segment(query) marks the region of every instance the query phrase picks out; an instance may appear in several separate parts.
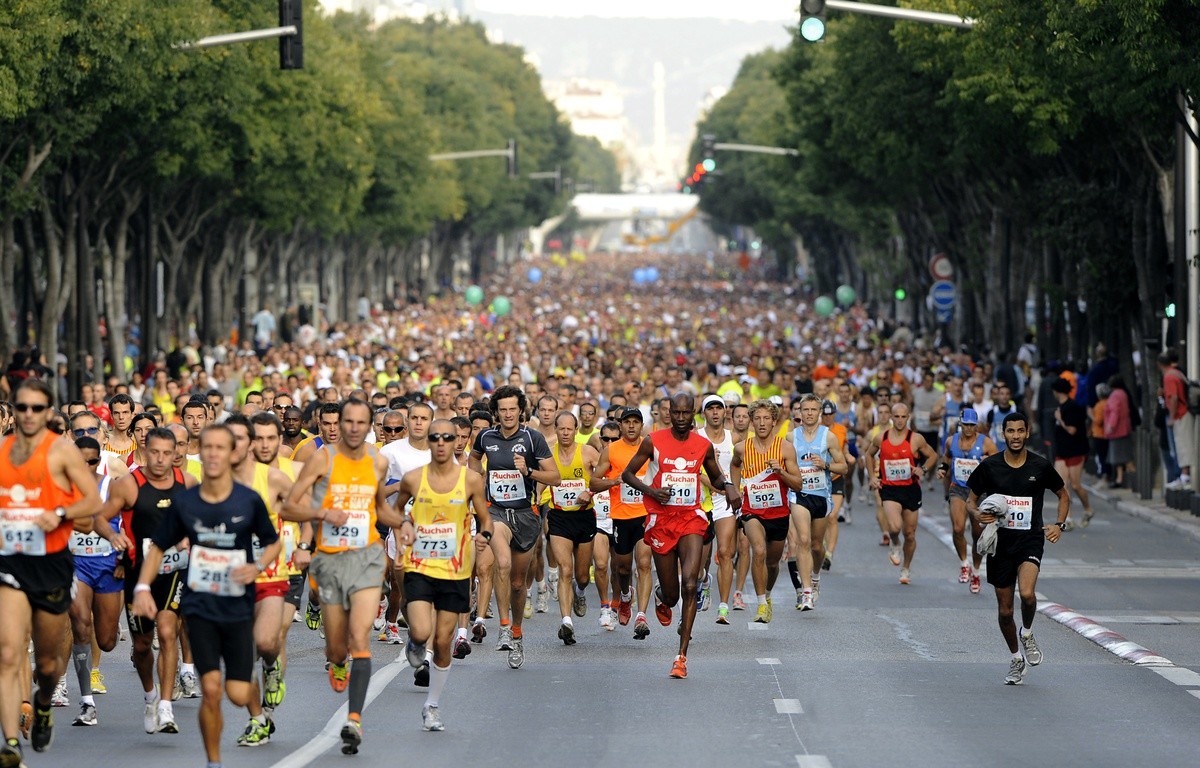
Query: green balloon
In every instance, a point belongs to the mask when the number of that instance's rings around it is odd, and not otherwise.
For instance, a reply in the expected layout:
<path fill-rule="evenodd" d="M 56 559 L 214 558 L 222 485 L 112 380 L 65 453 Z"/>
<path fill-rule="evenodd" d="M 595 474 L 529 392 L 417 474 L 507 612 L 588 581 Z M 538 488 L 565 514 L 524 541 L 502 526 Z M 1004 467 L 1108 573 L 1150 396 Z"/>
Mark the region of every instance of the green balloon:
<path fill-rule="evenodd" d="M 856 291 L 852 286 L 843 284 L 837 288 L 836 293 L 837 302 L 844 306 L 848 306 L 854 303 L 856 299 Z"/>
<path fill-rule="evenodd" d="M 465 298 L 468 304 L 472 306 L 478 305 L 483 301 L 484 295 L 483 289 L 476 285 L 472 285 L 467 288 L 465 292 Z"/>
<path fill-rule="evenodd" d="M 495 313 L 498 317 L 506 316 L 511 310 L 511 303 L 508 298 L 501 296 L 494 299 L 492 303 L 493 309 Z"/>
<path fill-rule="evenodd" d="M 818 316 L 827 317 L 833 314 L 835 307 L 834 299 L 824 295 L 817 298 L 814 303 L 814 308 Z"/>

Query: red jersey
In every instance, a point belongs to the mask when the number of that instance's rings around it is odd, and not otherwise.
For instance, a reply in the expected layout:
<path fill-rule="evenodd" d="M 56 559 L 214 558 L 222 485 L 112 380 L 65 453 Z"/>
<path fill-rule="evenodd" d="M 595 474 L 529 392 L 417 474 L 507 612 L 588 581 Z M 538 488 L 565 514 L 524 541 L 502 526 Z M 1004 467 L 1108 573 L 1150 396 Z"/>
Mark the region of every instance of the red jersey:
<path fill-rule="evenodd" d="M 911 444 L 912 430 L 907 430 L 900 444 L 893 444 L 890 439 L 891 429 L 882 433 L 879 455 L 879 461 L 880 481 L 882 485 L 897 486 L 909 486 L 918 482 L 913 473 L 916 463 Z"/>
<path fill-rule="evenodd" d="M 681 442 L 672 433 L 671 429 L 664 429 L 649 434 L 654 453 L 653 460 L 658 470 L 649 485 L 653 488 L 670 488 L 673 494 L 666 504 L 660 504 L 649 495 L 643 497 L 647 513 L 675 517 L 695 515 L 707 519 L 700 505 L 701 500 L 699 474 L 703 467 L 704 458 L 713 445 L 710 441 L 693 431 Z"/>

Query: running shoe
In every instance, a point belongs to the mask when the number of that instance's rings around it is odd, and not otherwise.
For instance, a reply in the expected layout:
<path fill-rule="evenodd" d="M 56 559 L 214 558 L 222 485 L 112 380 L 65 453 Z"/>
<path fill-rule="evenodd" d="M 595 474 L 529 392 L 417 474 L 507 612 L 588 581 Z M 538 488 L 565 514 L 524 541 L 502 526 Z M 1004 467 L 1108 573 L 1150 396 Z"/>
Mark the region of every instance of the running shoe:
<path fill-rule="evenodd" d="M 732 601 L 732 611 L 743 611 L 747 608 L 741 592 L 735 592 Z"/>
<path fill-rule="evenodd" d="M 634 623 L 634 638 L 640 640 L 645 639 L 650 633 L 650 627 L 646 617 L 643 613 L 639 612 Z"/>
<path fill-rule="evenodd" d="M 527 591 L 523 612 L 523 616 L 527 619 L 532 618 L 534 611 L 534 600 L 531 594 L 531 592 Z"/>
<path fill-rule="evenodd" d="M 1080 528 L 1087 528 L 1095 514 L 1093 510 L 1085 510 L 1082 518 L 1080 522 Z"/>
<path fill-rule="evenodd" d="M 623 597 L 618 600 L 617 618 L 620 625 L 625 627 L 629 623 L 632 617 L 632 599 L 627 600 Z"/>
<path fill-rule="evenodd" d="M 22 738 L 28 741 L 33 720 L 33 710 L 32 703 L 28 701 L 23 701 L 20 708 L 19 723 L 19 730 Z"/>
<path fill-rule="evenodd" d="M 1006 685 L 1022 685 L 1026 668 L 1026 663 L 1024 659 L 1020 658 L 1013 658 L 1010 663 L 1010 667 L 1009 672 L 1004 681 Z"/>
<path fill-rule="evenodd" d="M 157 715 L 158 724 L 156 732 L 170 734 L 178 734 L 179 730 L 178 726 L 174 718 L 173 709 L 170 702 L 163 702 L 159 701 Z"/>
<path fill-rule="evenodd" d="M 804 605 L 804 592 L 803 588 L 796 588 L 796 604 L 795 606 L 797 610 L 805 610 Z"/>
<path fill-rule="evenodd" d="M 889 534 L 883 534 L 880 542 L 880 546 L 886 547 L 890 546 L 890 539 Z"/>
<path fill-rule="evenodd" d="M 401 644 L 402 640 L 400 634 L 400 628 L 398 623 L 387 623 L 382 638 L 385 643 L 394 645 Z"/>
<path fill-rule="evenodd" d="M 98 724 L 97 708 L 92 704 L 82 703 L 80 708 L 80 712 L 73 722 L 72 726 L 94 726 Z"/>
<path fill-rule="evenodd" d="M 959 583 L 967 583 L 970 581 L 971 571 L 970 567 L 965 565 L 960 568 L 959 580 L 958 578 Z"/>
<path fill-rule="evenodd" d="M 979 594 L 981 590 L 981 579 L 977 572 L 972 571 L 969 584 L 969 589 L 972 594 Z"/>
<path fill-rule="evenodd" d="M 711 576 L 706 576 L 699 588 L 697 598 L 698 606 L 701 611 L 705 611 L 709 610 L 711 603 Z"/>
<path fill-rule="evenodd" d="M 266 723 L 260 723 L 257 719 L 251 718 L 244 731 L 236 740 L 237 746 L 242 747 L 255 747 L 270 743 L 270 731 Z"/>
<path fill-rule="evenodd" d="M 722 625 L 728 625 L 729 623 L 728 618 L 729 608 L 723 605 L 718 607 L 718 615 L 716 621 L 717 624 Z"/>
<path fill-rule="evenodd" d="M 157 703 L 152 701 L 144 704 L 144 731 L 149 734 L 157 731 L 158 724 L 157 713 Z"/>
<path fill-rule="evenodd" d="M 810 611 L 815 609 L 815 604 L 813 600 L 813 594 L 809 591 L 802 591 L 801 599 L 799 607 L 799 610 L 804 611 Z"/>
<path fill-rule="evenodd" d="M 91 669 L 91 685 L 92 693 L 96 695 L 102 695 L 108 693 L 104 682 L 105 678 L 99 669 Z"/>
<path fill-rule="evenodd" d="M 362 742 L 362 725 L 357 721 L 348 719 L 341 729 L 340 736 L 342 743 L 341 752 L 346 755 L 353 755 L 358 753 L 358 749 Z"/>
<path fill-rule="evenodd" d="M 7 768 L 22 768 L 26 765 L 23 761 L 23 754 L 19 743 L 14 739 L 1 745 L 0 746 L 0 766 Z"/>
<path fill-rule="evenodd" d="M 669 676 L 674 679 L 687 679 L 686 657 L 682 655 L 677 655 L 673 661 Z"/>
<path fill-rule="evenodd" d="M 471 641 L 477 644 L 481 644 L 487 635 L 486 627 L 482 621 L 475 621 L 472 626 L 472 634 Z"/>
<path fill-rule="evenodd" d="M 850 503 L 851 502 L 847 501 L 846 505 L 843 509 L 843 513 L 844 521 L 840 517 L 839 522 L 845 522 L 845 524 L 850 525 L 852 524 L 852 516 L 850 507 Z"/>
<path fill-rule="evenodd" d="M 452 653 L 452 658 L 462 660 L 472 652 L 471 646 L 466 637 L 462 636 L 458 636 L 454 642 Z"/>
<path fill-rule="evenodd" d="M 658 588 L 655 588 L 654 592 L 655 608 L 656 617 L 662 626 L 667 627 L 671 625 L 672 621 L 672 609 L 664 603 L 661 599 Z"/>
<path fill-rule="evenodd" d="M 385 615 L 387 604 L 387 598 L 385 597 L 380 600 L 378 611 L 373 623 L 373 629 L 379 631 L 383 629 L 386 622 Z"/>
<path fill-rule="evenodd" d="M 900 572 L 899 579 L 899 583 L 903 585 L 907 585 L 911 583 L 910 569 L 906 568 L 902 568 Z"/>
<path fill-rule="evenodd" d="M 537 593 L 536 604 L 535 609 L 537 613 L 546 613 L 548 609 L 550 591 L 548 589 L 539 589 Z"/>
<path fill-rule="evenodd" d="M 559 568 L 547 568 L 547 577 L 548 591 L 553 594 L 557 594 L 559 579 Z"/>
<path fill-rule="evenodd" d="M 30 737 L 30 744 L 35 752 L 43 752 L 51 746 L 53 739 L 53 728 L 54 724 L 53 713 L 53 708 L 42 709 L 39 707 L 35 707 L 32 727 Z"/>
<path fill-rule="evenodd" d="M 1022 632 L 1019 636 L 1026 660 L 1030 666 L 1037 666 L 1043 661 L 1043 655 L 1039 647 L 1033 637 L 1032 633 L 1027 635 Z"/>
<path fill-rule="evenodd" d="M 523 638 L 513 638 L 511 647 L 508 657 L 508 664 L 510 668 L 515 670 L 520 668 L 524 662 L 523 642 Z"/>
<path fill-rule="evenodd" d="M 348 685 L 350 674 L 349 666 L 344 663 L 342 664 L 330 664 L 328 667 L 328 676 L 331 687 L 334 692 L 339 693 L 346 691 Z"/>
<path fill-rule="evenodd" d="M 57 684 L 51 698 L 51 706 L 56 708 L 69 706 L 70 703 L 67 688 L 65 675 Z"/>
<path fill-rule="evenodd" d="M 321 626 L 321 614 L 319 608 L 310 603 L 307 606 L 305 616 L 305 623 L 308 629 L 315 631 Z"/>
<path fill-rule="evenodd" d="M 819 578 L 812 578 L 812 595 L 814 607 L 820 596 L 820 582 Z"/>
<path fill-rule="evenodd" d="M 616 623 L 611 608 L 607 606 L 602 606 L 599 621 L 600 627 L 608 631 L 614 631 Z"/>
<path fill-rule="evenodd" d="M 428 661 L 423 661 L 421 665 L 414 672 L 414 686 L 428 688 L 430 681 L 430 665 Z"/>
<path fill-rule="evenodd" d="M 183 697 L 183 692 L 180 674 L 177 670 L 177 672 L 172 689 L 171 701 L 180 701 Z"/>
<path fill-rule="evenodd" d="M 263 705 L 272 708 L 277 708 L 282 704 L 286 693 L 286 687 L 283 680 L 283 667 L 278 657 L 272 665 L 263 667 Z"/>
<path fill-rule="evenodd" d="M 890 546 L 889 548 L 888 557 L 893 566 L 900 566 L 902 560 L 901 557 L 901 551 L 899 546 Z"/>
<path fill-rule="evenodd" d="M 575 635 L 573 627 L 571 624 L 561 623 L 557 635 L 559 639 L 563 641 L 565 645 L 570 646 L 576 644 Z"/>
<path fill-rule="evenodd" d="M 425 661 L 426 655 L 426 648 L 424 644 L 417 644 L 410 638 L 407 642 L 405 648 L 405 653 L 407 660 L 411 667 L 415 669 L 420 667 Z"/>
<path fill-rule="evenodd" d="M 574 595 L 572 606 L 572 610 L 575 616 L 581 618 L 586 616 L 587 612 L 587 603 L 586 594 L 577 594 Z"/>
<path fill-rule="evenodd" d="M 501 625 L 497 647 L 497 651 L 507 651 L 512 649 L 513 633 L 510 625 Z"/>
<path fill-rule="evenodd" d="M 756 623 L 766 624 L 770 622 L 771 618 L 771 613 L 770 609 L 765 602 L 759 604 L 757 611 L 756 619 L 753 621 Z"/>
<path fill-rule="evenodd" d="M 180 683 L 179 688 L 181 690 L 183 698 L 192 699 L 200 698 L 200 693 L 197 676 L 194 672 L 188 671 L 180 674 L 179 679 Z"/>
<path fill-rule="evenodd" d="M 441 719 L 438 707 L 431 705 L 425 705 L 422 710 L 422 718 L 423 730 L 435 732 L 440 732 L 444 730 L 444 725 Z"/>

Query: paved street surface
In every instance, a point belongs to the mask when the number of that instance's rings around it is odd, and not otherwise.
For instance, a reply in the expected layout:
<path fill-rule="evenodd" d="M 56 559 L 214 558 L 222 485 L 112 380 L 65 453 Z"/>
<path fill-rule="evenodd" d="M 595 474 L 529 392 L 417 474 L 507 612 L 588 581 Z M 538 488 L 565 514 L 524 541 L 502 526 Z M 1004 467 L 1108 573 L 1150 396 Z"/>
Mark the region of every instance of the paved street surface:
<path fill-rule="evenodd" d="M 911 587 L 899 586 L 869 509 L 857 502 L 815 612 L 798 613 L 785 571 L 774 593 L 775 619 L 769 626 L 753 625 L 753 604 L 727 627 L 717 626 L 715 608 L 699 615 L 685 682 L 667 678 L 677 634 L 655 623 L 648 641 L 634 641 L 630 626 L 611 633 L 600 630 L 594 589 L 587 618 L 575 620 L 580 643 L 568 648 L 555 638 L 556 612 L 526 621 L 526 666 L 513 672 L 495 649 L 496 623 L 490 621 L 489 636 L 465 661 L 456 661 L 440 707 L 447 731 L 428 734 L 419 729 L 424 690 L 416 688 L 400 647 L 377 644 L 371 702 L 364 715 L 365 743 L 357 758 L 342 757 L 336 743 L 346 699 L 329 691 L 318 633 L 293 625 L 287 700 L 277 713 L 278 731 L 270 744 L 253 750 L 234 747 L 245 718 L 227 705 L 224 761 L 227 766 L 380 765 L 490 766 L 494 765 L 895 766 L 1190 766 L 1200 759 L 1200 543 L 1098 503 L 1095 522 L 1048 547 L 1039 591 L 1046 600 L 1068 607 L 1174 662 L 1175 667 L 1136 667 L 1043 615 L 1034 624 L 1045 658 L 1020 687 L 1004 686 L 1008 655 L 996 626 L 994 598 L 987 587 L 976 597 L 958 583 L 956 558 L 936 534 L 949 531 L 941 495 L 927 494 L 926 524 L 921 528 Z M 56 710 L 59 726 L 51 752 L 26 755 L 29 766 L 203 766 L 194 700 L 175 703 L 181 735 L 143 734 L 140 693 L 123 642 L 103 663 L 110 693 L 98 698 L 100 726 L 89 729 L 69 727 L 78 693 L 72 683 L 72 708 Z"/>

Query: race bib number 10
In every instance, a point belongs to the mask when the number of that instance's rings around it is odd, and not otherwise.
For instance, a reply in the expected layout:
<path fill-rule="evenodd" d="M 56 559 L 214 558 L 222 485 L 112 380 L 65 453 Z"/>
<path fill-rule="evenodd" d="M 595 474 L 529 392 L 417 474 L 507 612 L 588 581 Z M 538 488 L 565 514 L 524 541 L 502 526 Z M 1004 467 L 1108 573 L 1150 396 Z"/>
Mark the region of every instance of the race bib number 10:
<path fill-rule="evenodd" d="M 1032 525 L 1033 501 L 1031 497 L 1022 497 L 1006 496 L 1007 513 L 1004 518 L 1004 527 L 1011 530 L 1031 530 Z"/>

